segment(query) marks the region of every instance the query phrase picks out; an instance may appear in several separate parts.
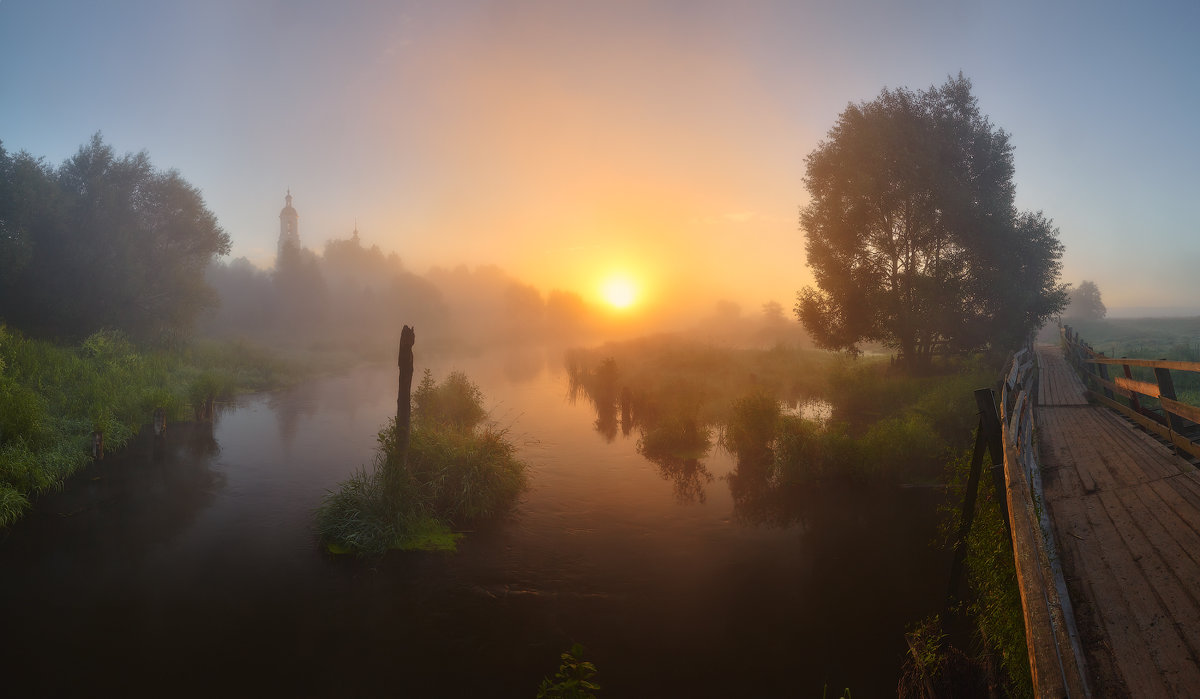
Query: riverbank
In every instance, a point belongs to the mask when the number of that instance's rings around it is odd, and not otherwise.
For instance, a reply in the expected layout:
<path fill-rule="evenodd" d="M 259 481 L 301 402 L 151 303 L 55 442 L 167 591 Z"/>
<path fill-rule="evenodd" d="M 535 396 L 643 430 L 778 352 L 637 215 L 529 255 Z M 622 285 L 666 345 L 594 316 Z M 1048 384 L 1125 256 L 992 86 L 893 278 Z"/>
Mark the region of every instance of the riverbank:
<path fill-rule="evenodd" d="M 211 420 L 214 403 L 240 392 L 264 390 L 289 385 L 307 375 L 310 369 L 264 349 L 240 342 L 199 342 L 177 351 L 138 349 L 118 332 L 104 331 L 93 334 L 75 347 L 24 337 L 20 332 L 0 327 L 0 529 L 9 525 L 27 512 L 32 497 L 61 487 L 66 478 L 91 461 L 124 447 L 139 430 L 157 420 L 168 423 L 191 419 Z"/>

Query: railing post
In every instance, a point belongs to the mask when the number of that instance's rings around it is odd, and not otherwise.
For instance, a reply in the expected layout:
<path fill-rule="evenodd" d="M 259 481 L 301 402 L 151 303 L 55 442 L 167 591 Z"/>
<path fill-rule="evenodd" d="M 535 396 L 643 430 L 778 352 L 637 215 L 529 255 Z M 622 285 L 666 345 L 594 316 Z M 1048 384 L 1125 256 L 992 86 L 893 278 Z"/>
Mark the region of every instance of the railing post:
<path fill-rule="evenodd" d="M 1109 377 L 1106 364 L 1097 364 L 1096 367 L 1099 377 L 1105 381 L 1109 381 Z M 1104 396 L 1111 400 L 1114 399 L 1114 395 L 1111 389 L 1106 386 L 1103 389 Z"/>
<path fill-rule="evenodd" d="M 1138 413 L 1143 413 L 1137 393 L 1131 391 L 1130 401 L 1132 410 Z M 1122 365 L 1124 377 L 1132 380 L 1132 374 L 1130 366 L 1127 363 Z M 1126 359 L 1128 357 L 1122 357 L 1122 359 Z"/>
<path fill-rule="evenodd" d="M 980 413 L 984 442 L 991 455 L 992 465 L 991 469 L 994 490 L 1010 542 L 1012 533 L 1008 513 L 1004 472 L 1004 451 L 1002 429 L 993 389 L 980 389 L 975 392 L 975 397 Z"/>
<path fill-rule="evenodd" d="M 1160 367 L 1155 367 L 1154 372 L 1159 387 L 1160 395 L 1171 400 L 1177 400 L 1172 378 L 1169 369 Z M 1181 433 L 1184 428 L 1182 418 L 1164 407 L 1164 411 L 1167 415 L 1170 428 L 1176 433 Z"/>

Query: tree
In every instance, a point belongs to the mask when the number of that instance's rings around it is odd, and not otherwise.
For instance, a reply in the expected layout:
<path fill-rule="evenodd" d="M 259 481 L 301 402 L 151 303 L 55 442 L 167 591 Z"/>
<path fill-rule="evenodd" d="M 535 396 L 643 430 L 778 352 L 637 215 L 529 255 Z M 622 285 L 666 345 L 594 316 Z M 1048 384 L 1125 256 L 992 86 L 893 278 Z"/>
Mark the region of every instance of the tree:
<path fill-rule="evenodd" d="M 1088 280 L 1084 280 L 1076 287 L 1068 288 L 1070 302 L 1062 315 L 1067 318 L 1091 320 L 1099 320 L 1106 316 L 1107 310 L 1101 299 L 1101 293 L 1096 284 Z"/>
<path fill-rule="evenodd" d="M 794 310 L 820 347 L 858 352 L 862 342 L 878 342 L 897 351 L 908 363 L 923 364 L 936 349 L 963 349 L 1015 343 L 1059 310 L 1066 295 L 1057 281 L 1062 251 L 1055 227 L 1041 214 L 1017 214 L 1014 203 L 1012 147 L 1007 133 L 994 127 L 980 112 L 969 81 L 960 74 L 943 85 L 919 92 L 885 89 L 874 101 L 848 106 L 828 135 L 807 158 L 805 183 L 812 199 L 799 218 L 807 236 L 806 255 L 817 285 L 801 290 Z"/>
<path fill-rule="evenodd" d="M 174 171 L 156 171 L 145 152 L 117 157 L 99 134 L 54 171 L 24 152 L 13 158 L 3 157 L 0 188 L 0 245 L 4 262 L 4 293 L 0 298 L 0 315 L 15 325 L 42 334 L 73 338 L 84 337 L 103 327 L 118 328 L 144 340 L 189 330 L 200 310 L 216 303 L 216 296 L 204 281 L 205 270 L 214 256 L 228 253 L 231 241 L 205 205 L 199 191 Z"/>

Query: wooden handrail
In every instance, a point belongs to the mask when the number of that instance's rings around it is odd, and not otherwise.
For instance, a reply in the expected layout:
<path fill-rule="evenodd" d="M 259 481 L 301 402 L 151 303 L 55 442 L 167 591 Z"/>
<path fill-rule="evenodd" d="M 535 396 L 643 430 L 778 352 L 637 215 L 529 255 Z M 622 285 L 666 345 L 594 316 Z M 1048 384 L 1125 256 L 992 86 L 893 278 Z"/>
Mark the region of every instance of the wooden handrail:
<path fill-rule="evenodd" d="M 1030 667 L 1037 697 L 1090 697 L 1084 657 L 1051 526 L 1044 498 L 1039 460 L 1033 441 L 1037 384 L 1035 373 L 1037 365 L 1031 347 L 1015 353 L 1005 377 L 1001 392 L 1001 415 L 1006 501 L 1023 610 Z"/>
<path fill-rule="evenodd" d="M 1178 450 L 1200 459 L 1200 445 L 1182 432 L 1193 433 L 1193 428 L 1200 424 L 1200 407 L 1178 401 L 1170 371 L 1186 371 L 1200 373 L 1200 362 L 1157 359 L 1111 358 L 1095 351 L 1080 339 L 1079 335 L 1068 326 L 1062 326 L 1061 330 L 1067 357 L 1084 376 L 1088 385 L 1088 395 L 1095 400 L 1128 416 L 1144 428 L 1162 437 Z M 1132 367 L 1153 368 L 1155 383 L 1133 379 L 1130 371 Z M 1162 407 L 1161 412 L 1144 408 L 1138 396 L 1157 399 Z M 1110 380 L 1106 370 L 1107 366 L 1121 366 L 1124 374 Z M 1117 394 L 1129 400 L 1129 406 L 1115 400 Z"/>
<path fill-rule="evenodd" d="M 1106 357 L 1101 353 L 1096 353 L 1088 348 L 1084 348 L 1093 353 L 1093 356 L 1085 361 L 1089 363 L 1111 365 L 1123 365 L 1154 368 L 1161 368 L 1185 371 L 1200 372 L 1200 362 L 1194 362 L 1174 360 L 1158 360 L 1127 358 L 1112 358 Z"/>

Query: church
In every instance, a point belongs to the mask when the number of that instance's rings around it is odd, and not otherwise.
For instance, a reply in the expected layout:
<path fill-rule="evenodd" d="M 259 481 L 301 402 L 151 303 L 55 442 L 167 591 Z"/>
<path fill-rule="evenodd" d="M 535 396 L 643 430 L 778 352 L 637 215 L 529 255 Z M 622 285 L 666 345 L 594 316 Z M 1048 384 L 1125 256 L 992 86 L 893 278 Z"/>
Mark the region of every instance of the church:
<path fill-rule="evenodd" d="M 282 255 L 285 248 L 291 245 L 295 250 L 300 251 L 300 240 L 298 230 L 298 213 L 292 205 L 292 197 L 289 187 L 285 200 L 285 206 L 280 213 L 280 233 L 278 243 L 277 258 Z"/>

